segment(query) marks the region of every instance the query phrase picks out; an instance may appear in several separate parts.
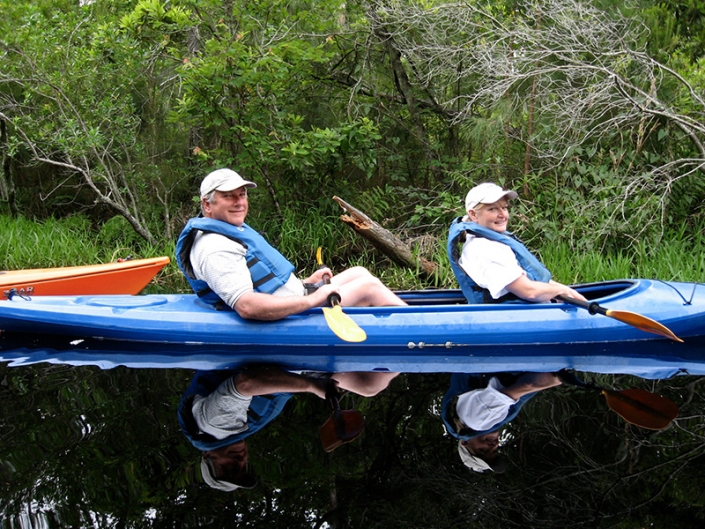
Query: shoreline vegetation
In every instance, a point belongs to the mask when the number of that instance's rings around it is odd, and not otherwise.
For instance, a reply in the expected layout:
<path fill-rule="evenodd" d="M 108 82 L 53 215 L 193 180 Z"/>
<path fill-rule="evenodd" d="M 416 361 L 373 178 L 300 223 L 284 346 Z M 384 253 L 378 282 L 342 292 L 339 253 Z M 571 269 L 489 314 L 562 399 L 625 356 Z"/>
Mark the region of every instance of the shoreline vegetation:
<path fill-rule="evenodd" d="M 164 255 L 171 257 L 171 263 L 158 274 L 142 293 L 189 292 L 189 287 L 178 269 L 174 257 L 175 242 L 171 241 L 150 245 L 130 235 L 129 227 L 112 220 L 97 229 L 86 216 L 76 215 L 67 218 L 39 221 L 0 215 L 0 226 L 4 235 L 0 242 L 0 270 L 13 270 L 93 264 L 111 262 L 126 258 L 146 258 Z M 540 247 L 532 246 L 559 281 L 572 284 L 627 278 L 643 278 L 695 282 L 705 281 L 705 241 L 699 229 L 696 234 L 676 233 L 668 234 L 657 244 L 640 243 L 625 251 L 611 252 L 573 250 L 567 242 L 547 243 Z M 298 232 L 282 229 L 280 240 L 273 241 L 297 266 L 298 272 L 303 275 L 315 268 L 315 247 L 320 244 L 334 268 L 358 265 L 367 267 L 392 289 L 457 288 L 445 252 L 445 227 L 439 226 L 436 233 L 424 237 L 423 251 L 413 245 L 414 251 L 422 252 L 425 258 L 438 264 L 438 274 L 434 280 L 425 279 L 415 270 L 397 265 L 351 231 L 337 226 L 331 230 L 330 219 L 323 218 L 317 223 L 298 223 Z"/>

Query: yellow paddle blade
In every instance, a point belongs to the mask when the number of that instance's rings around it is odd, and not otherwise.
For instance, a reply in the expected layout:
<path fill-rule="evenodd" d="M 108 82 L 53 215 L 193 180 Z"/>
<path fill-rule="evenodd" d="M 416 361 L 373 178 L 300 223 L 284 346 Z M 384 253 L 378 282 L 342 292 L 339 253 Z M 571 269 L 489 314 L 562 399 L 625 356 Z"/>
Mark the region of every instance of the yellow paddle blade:
<path fill-rule="evenodd" d="M 317 249 L 316 256 L 317 263 L 319 266 L 319 267 L 323 265 L 322 256 L 322 247 L 319 246 Z"/>
<path fill-rule="evenodd" d="M 364 330 L 359 327 L 350 317 L 343 312 L 341 307 L 337 304 L 331 308 L 323 307 L 323 313 L 330 329 L 341 339 L 348 342 L 361 342 L 366 340 L 367 336 Z"/>
<path fill-rule="evenodd" d="M 332 308 L 324 307 L 323 312 L 327 323 L 330 329 L 341 339 L 348 342 L 361 342 L 366 340 L 367 336 L 364 330 L 359 327 L 352 319 L 343 312 L 340 304 L 340 296 L 337 294 L 331 294 L 328 301 L 332 306 Z M 317 247 L 316 257 L 319 268 L 323 267 L 322 256 L 322 247 Z M 326 283 L 330 283 L 330 274 L 325 274 L 324 279 Z"/>
<path fill-rule="evenodd" d="M 610 317 L 633 326 L 642 330 L 663 336 L 682 343 L 683 341 L 668 328 L 656 321 L 642 315 L 627 311 L 613 310 L 607 309 L 605 314 Z"/>

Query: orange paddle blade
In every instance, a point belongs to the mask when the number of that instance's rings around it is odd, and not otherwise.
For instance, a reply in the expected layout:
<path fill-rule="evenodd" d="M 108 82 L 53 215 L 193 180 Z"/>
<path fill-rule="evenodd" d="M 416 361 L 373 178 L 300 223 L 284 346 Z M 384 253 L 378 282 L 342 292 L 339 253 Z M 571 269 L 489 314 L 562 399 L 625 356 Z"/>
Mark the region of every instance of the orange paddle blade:
<path fill-rule="evenodd" d="M 613 390 L 603 389 L 601 393 L 605 395 L 608 406 L 628 422 L 646 429 L 659 430 L 666 428 L 678 415 L 679 409 L 675 403 L 659 395 L 635 388 L 624 390 Z"/>
<path fill-rule="evenodd" d="M 597 302 L 591 301 L 584 301 L 568 296 L 560 295 L 555 298 L 569 304 L 581 307 L 587 310 L 592 314 L 599 314 L 604 315 L 633 326 L 641 330 L 657 334 L 679 342 L 684 341 L 679 338 L 668 328 L 652 319 L 633 312 L 607 309 L 601 306 Z"/>
<path fill-rule="evenodd" d="M 645 331 L 657 334 L 682 343 L 683 341 L 669 329 L 655 320 L 633 312 L 607 309 L 605 315 L 613 318 L 617 320 L 628 324 Z"/>
<path fill-rule="evenodd" d="M 358 438 L 362 433 L 364 429 L 364 419 L 359 411 L 355 410 L 341 410 L 337 409 L 323 425 L 320 430 L 320 435 L 321 441 L 324 451 L 330 452 L 343 444 L 350 442 Z"/>

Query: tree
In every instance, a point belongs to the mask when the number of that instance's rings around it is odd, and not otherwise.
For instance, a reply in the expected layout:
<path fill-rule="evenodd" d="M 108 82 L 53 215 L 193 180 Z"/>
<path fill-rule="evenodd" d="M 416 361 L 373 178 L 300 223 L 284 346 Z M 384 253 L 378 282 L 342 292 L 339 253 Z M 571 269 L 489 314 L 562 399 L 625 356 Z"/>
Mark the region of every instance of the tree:
<path fill-rule="evenodd" d="M 705 129 L 700 118 L 705 102 L 699 95 L 700 79 L 652 59 L 644 48 L 648 31 L 631 10 L 604 11 L 591 4 L 572 0 L 555 0 L 515 6 L 467 2 L 429 5 L 395 0 L 374 2 L 376 16 L 404 59 L 410 83 L 418 93 L 428 94 L 422 103 L 428 108 L 439 108 L 471 138 L 490 121 L 498 122 L 510 141 L 530 146 L 533 154 L 532 173 L 558 176 L 559 185 L 549 187 L 565 204 L 562 214 L 582 220 L 594 218 L 590 211 L 610 211 L 597 227 L 600 233 L 610 233 L 620 216 L 627 219 L 634 239 L 649 228 L 663 228 L 668 220 L 671 193 L 681 185 L 699 183 L 705 155 Z M 526 135 L 529 112 L 533 113 L 533 133 Z"/>
<path fill-rule="evenodd" d="M 3 22 L 0 115 L 6 133 L 0 137 L 4 165 L 0 194 L 20 211 L 67 214 L 93 207 L 97 224 L 113 214 L 123 216 L 146 241 L 169 238 L 195 210 L 193 192 L 203 174 L 214 167 L 231 165 L 256 178 L 267 192 L 253 210 L 276 223 L 301 210 L 335 214 L 330 196 L 355 193 L 361 208 L 394 227 L 413 227 L 434 232 L 458 211 L 459 198 L 475 182 L 491 180 L 522 189 L 522 197 L 538 206 L 532 219 L 514 227 L 527 240 L 539 235 L 570 240 L 573 245 L 620 250 L 641 238 L 659 239 L 664 229 L 695 218 L 705 193 L 700 167 L 705 158 L 700 91 L 705 79 L 692 61 L 698 59 L 700 7 L 677 2 L 646 6 L 567 0 L 445 3 L 392 0 L 332 2 L 266 0 L 259 2 L 200 0 L 78 3 L 8 3 Z M 673 12 L 677 22 L 651 33 L 645 22 Z M 34 197 L 39 183 L 41 203 Z"/>
<path fill-rule="evenodd" d="M 186 55 L 178 73 L 184 90 L 174 117 L 199 130 L 199 143 L 193 146 L 215 166 L 235 166 L 244 173 L 263 178 L 273 206 L 280 210 L 283 195 L 289 200 L 306 202 L 317 196 L 335 180 L 339 186 L 350 180 L 364 180 L 374 165 L 374 145 L 379 136 L 373 121 L 363 117 L 346 117 L 335 101 L 335 94 L 328 94 L 317 80 L 334 58 L 333 35 L 339 28 L 337 17 L 345 11 L 343 2 L 282 2 L 236 3 L 227 2 L 219 8 L 205 3 L 199 11 L 198 45 L 194 52 Z"/>
<path fill-rule="evenodd" d="M 123 216 L 141 237 L 154 245 L 160 219 L 154 215 L 156 207 L 143 199 L 151 195 L 163 204 L 162 222 L 168 226 L 168 178 L 165 171 L 156 169 L 156 164 L 166 157 L 156 149 L 156 138 L 165 136 L 154 127 L 164 118 L 163 100 L 154 100 L 156 85 L 165 86 L 149 62 L 150 56 L 142 44 L 122 31 L 118 24 L 121 6 L 114 6 L 115 12 L 92 4 L 85 7 L 74 5 L 46 12 L 41 5 L 18 5 L 15 10 L 15 26 L 4 35 L 3 58 L 6 66 L 0 74 L 0 118 L 7 129 L 8 140 L 4 144 L 5 154 L 13 160 L 15 168 L 22 166 L 37 166 L 41 172 L 50 168 L 53 177 L 50 188 L 43 190 L 42 199 L 59 205 L 72 204 L 73 208 L 101 205 L 114 214 Z M 187 14 L 179 8 L 172 8 L 164 20 L 174 31 L 186 23 Z M 144 131 L 155 133 L 151 139 Z M 173 144 L 163 148 L 173 150 Z"/>

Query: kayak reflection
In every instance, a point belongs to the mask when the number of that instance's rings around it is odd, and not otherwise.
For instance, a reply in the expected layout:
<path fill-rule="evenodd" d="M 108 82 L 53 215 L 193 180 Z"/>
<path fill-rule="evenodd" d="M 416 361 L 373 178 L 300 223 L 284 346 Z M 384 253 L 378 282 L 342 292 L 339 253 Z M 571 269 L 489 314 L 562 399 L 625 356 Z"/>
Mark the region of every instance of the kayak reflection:
<path fill-rule="evenodd" d="M 333 407 L 333 414 L 320 430 L 324 450 L 330 451 L 357 438 L 362 432 L 364 421 L 356 410 L 342 411 L 337 403 L 342 393 L 348 391 L 368 398 L 385 390 L 398 373 L 376 372 L 325 373 L 321 372 L 291 372 L 272 366 L 244 366 L 233 370 L 197 371 L 179 404 L 178 417 L 181 430 L 195 448 L 203 452 L 200 467 L 204 482 L 215 490 L 233 491 L 239 488 L 253 488 L 258 481 L 249 464 L 248 438 L 267 426 L 281 414 L 288 401 L 297 393 L 311 393 L 330 402 Z"/>

